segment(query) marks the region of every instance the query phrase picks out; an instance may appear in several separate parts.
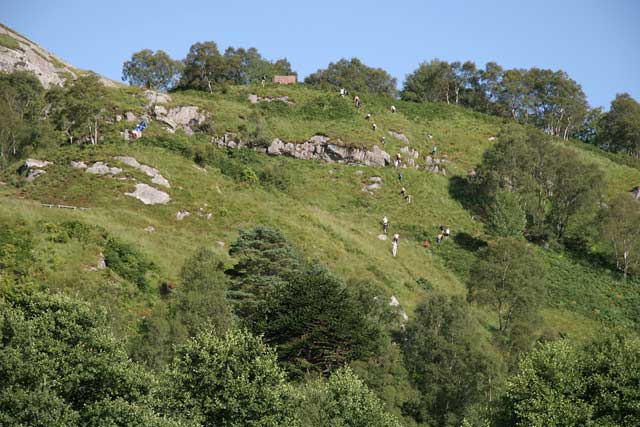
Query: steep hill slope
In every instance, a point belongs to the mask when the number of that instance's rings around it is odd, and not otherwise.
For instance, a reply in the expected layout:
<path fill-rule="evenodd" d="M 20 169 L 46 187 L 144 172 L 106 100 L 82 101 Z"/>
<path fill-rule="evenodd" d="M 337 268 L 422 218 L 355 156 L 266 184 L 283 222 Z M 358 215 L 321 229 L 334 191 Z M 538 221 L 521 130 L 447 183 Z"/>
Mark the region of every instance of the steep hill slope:
<path fill-rule="evenodd" d="M 383 98 L 365 99 L 365 107 L 358 111 L 349 100 L 338 95 L 300 87 L 234 87 L 221 94 L 176 93 L 164 104 L 152 105 L 143 92 L 134 88 L 110 89 L 110 97 L 114 118 L 127 112 L 147 116 L 151 123 L 141 140 L 123 142 L 120 132 L 133 123 L 115 120 L 104 127 L 101 145 L 80 149 L 74 146 L 37 154 L 39 158 L 53 163 L 45 168 L 46 172 L 29 183 L 12 173 L 4 179 L 9 183 L 1 187 L 0 215 L 31 235 L 36 260 L 34 274 L 52 289 L 73 293 L 110 308 L 115 328 L 127 337 L 132 333 L 138 319 L 158 303 L 161 283 L 174 282 L 185 259 L 200 246 L 210 247 L 231 265 L 227 250 L 238 229 L 264 223 L 280 229 L 309 258 L 318 260 L 346 279 L 369 281 L 378 286 L 388 297 L 395 296 L 408 312 L 432 289 L 451 294 L 465 294 L 470 266 L 487 238 L 483 224 L 473 218 L 453 188 L 478 163 L 502 124 L 496 119 L 452 106 L 405 103 Z M 589 336 L 599 322 L 637 328 L 639 319 L 637 283 L 620 281 L 616 275 L 558 250 L 537 248 L 547 264 L 547 299 L 541 331 Z M 392 155 L 401 152 L 406 161 L 408 148 L 418 151 L 415 167 L 402 168 L 349 165 L 338 162 L 306 161 L 256 152 L 217 147 L 225 135 L 259 148 L 269 146 L 274 138 L 299 143 L 322 134 L 341 146 L 369 149 L 376 144 Z M 147 287 L 140 288 L 108 268 L 98 268 L 108 238 L 115 238 L 138 249 L 155 266 L 147 274 Z M 609 194 L 628 190 L 640 181 L 640 170 L 572 143 L 571 147 L 584 159 L 599 165 L 607 174 Z M 168 132 L 166 123 L 158 119 L 158 105 L 166 109 L 193 104 L 208 115 L 207 128 L 190 137 L 180 130 Z M 166 192 L 172 199 L 167 205 L 147 205 L 125 194 L 134 191 L 136 183 L 146 183 Z M 157 169 L 170 183 L 170 189 L 155 185 L 149 176 L 114 157 L 133 156 L 140 163 Z M 96 227 L 101 237 L 57 238 L 68 220 Z M 381 219 L 385 215 L 390 219 L 390 231 L 401 234 L 400 256 L 392 258 L 390 241 L 379 240 Z M 71 161 L 92 165 L 99 161 L 123 170 L 115 175 L 94 175 L 71 166 Z M 429 170 L 427 160 L 435 141 L 440 159 L 445 159 L 447 176 Z M 440 224 L 451 226 L 454 237 L 425 250 L 422 240 L 434 240 Z M 495 322 L 493 316 L 478 309 L 477 316 L 490 329 Z M 71 205 L 89 209 L 82 211 L 44 207 L 41 203 Z M 251 93 L 262 99 L 287 97 L 285 101 L 251 103 Z M 378 127 L 374 132 L 365 117 L 370 111 Z M 403 185 L 412 196 L 410 204 L 399 193 Z M 392 102 L 399 108 L 396 114 L 388 110 Z M 404 134 L 408 143 L 388 133 Z M 179 212 L 190 214 L 182 219 L 176 219 Z"/>

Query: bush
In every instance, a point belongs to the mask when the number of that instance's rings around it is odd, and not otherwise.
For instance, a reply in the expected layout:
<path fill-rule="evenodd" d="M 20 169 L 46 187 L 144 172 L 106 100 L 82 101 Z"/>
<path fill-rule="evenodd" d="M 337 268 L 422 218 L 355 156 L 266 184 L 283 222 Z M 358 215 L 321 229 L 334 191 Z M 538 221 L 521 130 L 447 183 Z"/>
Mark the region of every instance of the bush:
<path fill-rule="evenodd" d="M 121 242 L 114 238 L 108 238 L 104 253 L 106 265 L 124 279 L 128 280 L 137 285 L 141 290 L 147 287 L 146 272 L 153 268 L 153 264 L 145 260 L 144 255 L 131 245 Z"/>

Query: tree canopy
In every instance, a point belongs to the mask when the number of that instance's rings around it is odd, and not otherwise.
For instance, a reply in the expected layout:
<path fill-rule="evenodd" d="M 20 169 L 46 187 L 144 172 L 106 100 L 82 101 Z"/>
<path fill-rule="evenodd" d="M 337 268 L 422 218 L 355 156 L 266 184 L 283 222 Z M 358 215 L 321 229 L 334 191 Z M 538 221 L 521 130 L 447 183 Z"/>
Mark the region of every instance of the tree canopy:
<path fill-rule="evenodd" d="M 173 86 L 180 71 L 181 63 L 170 58 L 168 54 L 160 49 L 155 52 L 149 49 L 144 49 L 133 54 L 130 60 L 124 61 L 122 73 L 122 79 L 133 85 L 141 86 L 147 89 L 164 90 L 168 90 Z"/>
<path fill-rule="evenodd" d="M 310 85 L 322 87 L 327 86 L 334 88 L 344 88 L 356 94 L 368 93 L 378 95 L 394 96 L 397 91 L 396 86 L 398 81 L 391 76 L 384 70 L 380 68 L 373 68 L 366 65 L 357 58 L 353 58 L 349 60 L 344 58 L 334 63 L 330 63 L 326 69 L 320 69 L 305 78 L 305 83 Z"/>

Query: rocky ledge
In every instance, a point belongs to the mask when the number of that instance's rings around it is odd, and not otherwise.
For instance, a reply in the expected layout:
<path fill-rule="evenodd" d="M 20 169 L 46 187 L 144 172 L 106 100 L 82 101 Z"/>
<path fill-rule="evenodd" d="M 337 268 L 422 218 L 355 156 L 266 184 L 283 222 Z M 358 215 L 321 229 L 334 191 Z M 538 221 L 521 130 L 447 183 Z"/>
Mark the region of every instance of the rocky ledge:
<path fill-rule="evenodd" d="M 391 163 L 390 155 L 375 145 L 371 150 L 360 148 L 343 146 L 332 143 L 330 138 L 322 135 L 316 135 L 301 143 L 286 142 L 277 138 L 273 139 L 268 146 L 251 144 L 240 140 L 235 134 L 227 133 L 221 138 L 213 138 L 212 142 L 222 147 L 233 148 L 250 148 L 274 156 L 287 156 L 305 160 L 323 160 L 321 161 L 372 166 L 387 166 Z"/>

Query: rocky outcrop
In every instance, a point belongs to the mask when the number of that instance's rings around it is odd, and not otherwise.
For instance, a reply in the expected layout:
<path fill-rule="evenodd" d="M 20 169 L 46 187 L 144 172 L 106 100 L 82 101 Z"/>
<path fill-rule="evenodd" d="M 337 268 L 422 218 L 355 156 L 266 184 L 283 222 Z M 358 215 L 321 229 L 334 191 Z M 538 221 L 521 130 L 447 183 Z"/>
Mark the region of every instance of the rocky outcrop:
<path fill-rule="evenodd" d="M 272 97 L 260 97 L 256 94 L 250 94 L 248 97 L 249 102 L 252 104 L 256 104 L 262 102 L 272 102 L 276 101 L 283 102 L 287 104 L 292 104 L 294 103 L 290 100 L 288 96 Z"/>
<path fill-rule="evenodd" d="M 640 186 L 638 186 L 631 190 L 632 195 L 636 200 L 640 199 Z"/>
<path fill-rule="evenodd" d="M 22 172 L 24 177 L 26 174 L 26 180 L 30 182 L 34 181 L 37 177 L 46 173 L 45 168 L 53 163 L 45 160 L 27 159 L 24 164 L 21 168 L 20 172 Z"/>
<path fill-rule="evenodd" d="M 167 110 L 164 106 L 160 106 L 156 105 L 154 109 L 154 115 L 157 120 L 167 125 L 167 130 L 174 132 L 181 127 L 186 133 L 191 134 L 193 133 L 193 127 L 201 125 L 205 122 L 207 118 L 206 114 L 200 111 L 198 107 L 194 106 L 178 106 Z"/>
<path fill-rule="evenodd" d="M 354 147 L 348 147 L 330 143 L 330 138 L 323 135 L 316 135 L 301 143 L 286 142 L 277 138 L 273 139 L 268 146 L 252 145 L 240 140 L 235 134 L 227 133 L 221 138 L 213 138 L 212 143 L 229 148 L 250 148 L 275 156 L 286 156 L 306 160 L 319 160 L 350 164 L 358 164 L 370 166 L 386 166 L 390 164 L 390 155 L 376 146 L 370 150 Z"/>
<path fill-rule="evenodd" d="M 447 172 L 445 167 L 446 159 L 442 158 L 433 158 L 430 156 L 426 156 L 425 159 L 426 166 L 426 170 L 436 174 L 440 174 L 446 176 Z"/>
<path fill-rule="evenodd" d="M 152 178 L 151 182 L 155 184 L 161 185 L 167 188 L 171 188 L 169 181 L 161 175 L 158 170 L 150 166 L 139 163 L 135 158 L 127 156 L 117 156 L 113 158 L 129 166 L 139 170 L 143 172 L 148 176 Z"/>
<path fill-rule="evenodd" d="M 85 172 L 90 174 L 101 175 L 116 175 L 122 172 L 122 168 L 113 167 L 109 167 L 107 163 L 101 162 L 96 162 L 87 168 L 86 168 Z"/>
<path fill-rule="evenodd" d="M 165 104 L 171 102 L 172 98 L 168 94 L 151 90 L 145 90 L 144 95 L 150 104 Z"/>
<path fill-rule="evenodd" d="M 401 132 L 389 131 L 388 133 L 393 137 L 405 143 L 405 144 L 409 144 L 409 140 L 407 136 Z"/>
<path fill-rule="evenodd" d="M 138 183 L 135 187 L 135 191 L 131 193 L 125 193 L 125 195 L 133 197 L 141 201 L 146 205 L 165 204 L 171 200 L 170 196 L 166 193 L 148 185 L 143 183 Z"/>
<path fill-rule="evenodd" d="M 71 79 L 75 80 L 81 73 L 71 65 L 20 34 L 0 24 L 0 35 L 4 35 L 9 40 L 13 42 L 6 45 L 0 45 L 0 72 L 10 73 L 21 70 L 29 72 L 35 75 L 45 88 L 49 88 L 52 86 L 62 86 L 66 80 Z M 116 86 L 116 82 L 101 76 L 100 80 L 103 85 L 112 87 Z"/>
<path fill-rule="evenodd" d="M 185 210 L 181 210 L 176 213 L 176 219 L 180 221 L 189 216 L 190 214 L 190 212 Z"/>

